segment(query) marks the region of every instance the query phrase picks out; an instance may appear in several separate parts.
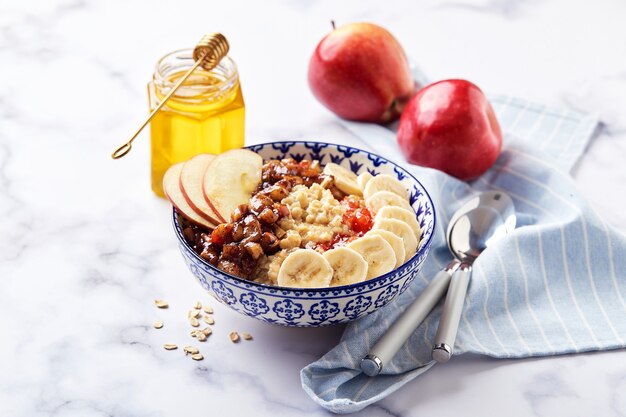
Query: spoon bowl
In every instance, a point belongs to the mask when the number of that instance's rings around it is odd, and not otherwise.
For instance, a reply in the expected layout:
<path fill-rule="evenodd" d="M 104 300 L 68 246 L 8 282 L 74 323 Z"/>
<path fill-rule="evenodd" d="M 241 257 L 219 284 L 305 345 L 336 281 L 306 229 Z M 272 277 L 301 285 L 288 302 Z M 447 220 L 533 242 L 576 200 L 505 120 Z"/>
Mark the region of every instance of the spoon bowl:
<path fill-rule="evenodd" d="M 505 193 L 501 191 L 486 191 L 472 198 L 460 207 L 453 215 L 450 220 L 447 231 L 448 242 L 449 241 L 450 233 L 453 226 L 460 217 L 478 207 L 487 207 L 491 208 L 500 214 L 506 226 L 507 232 L 510 232 L 515 229 L 516 223 L 515 207 L 511 198 Z"/>
<path fill-rule="evenodd" d="M 466 262 L 473 262 L 485 249 L 503 236 L 507 234 L 507 229 L 499 213 L 491 207 L 484 206 L 480 206 L 473 209 L 459 218 L 450 228 L 448 239 L 449 249 L 454 256 L 461 261 Z"/>

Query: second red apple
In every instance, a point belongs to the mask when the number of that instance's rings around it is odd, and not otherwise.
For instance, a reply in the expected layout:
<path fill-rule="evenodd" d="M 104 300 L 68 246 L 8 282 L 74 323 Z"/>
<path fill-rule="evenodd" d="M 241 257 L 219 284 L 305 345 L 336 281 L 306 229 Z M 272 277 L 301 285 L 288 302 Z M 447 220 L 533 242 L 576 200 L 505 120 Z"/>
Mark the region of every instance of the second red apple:
<path fill-rule="evenodd" d="M 502 133 L 491 104 L 481 90 L 471 82 L 460 79 L 453 79 L 438 82 L 430 85 L 419 91 L 406 107 L 400 120 L 397 136 L 399 145 L 409 163 L 438 169 L 462 180 L 468 180 L 478 177 L 490 168 L 499 156 L 502 145 Z"/>

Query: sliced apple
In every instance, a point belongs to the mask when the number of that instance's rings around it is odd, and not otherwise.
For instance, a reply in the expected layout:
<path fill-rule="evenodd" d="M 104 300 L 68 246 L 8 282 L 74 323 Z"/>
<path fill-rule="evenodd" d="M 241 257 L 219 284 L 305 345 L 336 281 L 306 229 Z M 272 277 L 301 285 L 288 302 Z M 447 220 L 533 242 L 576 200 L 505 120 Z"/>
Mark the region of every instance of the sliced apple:
<path fill-rule="evenodd" d="M 241 204 L 246 204 L 261 181 L 261 173 L 263 161 L 261 156 L 249 150 L 237 149 L 225 152 L 215 157 L 208 167 L 204 175 L 203 184 L 204 196 L 208 204 L 221 216 L 226 219 L 230 218 L 231 213 Z"/>
<path fill-rule="evenodd" d="M 204 197 L 203 190 L 203 176 L 209 165 L 217 155 L 210 154 L 200 154 L 185 162 L 182 168 L 180 176 L 180 188 L 184 197 L 191 208 L 199 215 L 208 221 L 217 224 L 222 223 L 227 220 L 220 216 L 207 202 Z"/>
<path fill-rule="evenodd" d="M 212 229 L 217 225 L 200 216 L 187 202 L 179 186 L 179 179 L 184 163 L 179 163 L 170 167 L 166 172 L 163 179 L 163 188 L 166 196 L 179 213 L 194 223 Z"/>

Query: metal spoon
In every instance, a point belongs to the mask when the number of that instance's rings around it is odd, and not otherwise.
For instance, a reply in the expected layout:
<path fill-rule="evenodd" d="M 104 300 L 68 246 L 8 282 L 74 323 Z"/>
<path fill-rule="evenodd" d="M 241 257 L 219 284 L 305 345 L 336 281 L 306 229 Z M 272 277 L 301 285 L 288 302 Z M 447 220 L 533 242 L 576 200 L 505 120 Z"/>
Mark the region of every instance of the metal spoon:
<path fill-rule="evenodd" d="M 453 216 L 449 225 L 447 235 L 447 240 L 450 251 L 461 263 L 452 276 L 435 338 L 435 342 L 432 352 L 432 358 L 440 363 L 447 362 L 452 355 L 459 323 L 474 261 L 486 248 L 505 235 L 515 229 L 516 221 L 515 209 L 511 198 L 505 193 L 498 191 L 492 191 L 480 195 L 463 206 L 459 211 L 466 209 L 464 214 Z"/>
<path fill-rule="evenodd" d="M 455 258 L 442 271 L 438 272 L 428 285 L 419 296 L 391 326 L 362 360 L 360 366 L 364 373 L 370 376 L 378 375 L 386 364 L 390 362 L 401 347 L 443 296 L 448 288 L 452 275 L 462 263 Z M 495 199 L 494 192 L 487 192 L 471 199 L 454 214 L 449 224 L 447 236 L 449 236 L 451 228 L 461 216 L 482 205 L 490 206 L 493 201 L 497 202 L 500 198 Z"/>

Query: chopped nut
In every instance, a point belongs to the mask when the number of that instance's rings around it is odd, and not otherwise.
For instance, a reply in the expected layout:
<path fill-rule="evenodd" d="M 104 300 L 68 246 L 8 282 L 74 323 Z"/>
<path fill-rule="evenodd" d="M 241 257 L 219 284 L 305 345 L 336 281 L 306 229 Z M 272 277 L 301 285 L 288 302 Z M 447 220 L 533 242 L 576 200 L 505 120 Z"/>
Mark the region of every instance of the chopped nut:
<path fill-rule="evenodd" d="M 190 325 L 194 327 L 198 327 L 199 326 L 199 322 L 197 318 L 194 317 L 190 317 L 189 320 Z"/>
<path fill-rule="evenodd" d="M 163 346 L 165 350 L 174 350 L 178 348 L 176 344 L 164 344 Z"/>
<path fill-rule="evenodd" d="M 251 334 L 247 333 L 248 332 L 243 332 L 242 335 L 241 335 L 243 339 L 247 340 L 251 340 L 253 339 Z"/>
<path fill-rule="evenodd" d="M 164 324 L 163 321 L 159 320 L 158 320 L 154 322 L 153 327 L 156 329 L 160 329 L 162 328 Z"/>
<path fill-rule="evenodd" d="M 154 300 L 154 302 L 157 308 L 160 308 L 165 309 L 169 307 L 168 303 L 166 301 L 157 299 L 158 300 Z"/>
<path fill-rule="evenodd" d="M 214 323 L 214 319 L 210 316 L 204 316 L 203 318 L 204 322 L 210 325 L 213 325 Z"/>
<path fill-rule="evenodd" d="M 190 317 L 196 318 L 200 316 L 201 312 L 201 310 L 197 309 L 193 309 L 188 312 L 188 318 L 192 318 Z"/>
<path fill-rule="evenodd" d="M 213 312 L 214 312 L 212 307 L 208 306 L 204 305 L 206 306 L 202 306 L 204 307 L 202 308 L 205 313 L 209 314 L 213 314 Z"/>
<path fill-rule="evenodd" d="M 200 301 L 196 301 L 196 303 L 194 307 L 195 309 L 200 310 L 202 307 L 202 305 Z"/>
<path fill-rule="evenodd" d="M 202 332 L 199 332 L 197 336 L 198 341 L 203 342 L 205 342 L 207 340 L 207 336 Z"/>
<path fill-rule="evenodd" d="M 204 359 L 203 355 L 198 353 L 196 354 L 194 354 L 190 357 L 194 360 L 199 361 Z"/>
<path fill-rule="evenodd" d="M 236 331 L 232 331 L 229 335 L 230 339 L 233 343 L 238 343 L 239 339 L 239 336 L 237 332 Z"/>
<path fill-rule="evenodd" d="M 199 350 L 196 348 L 192 346 L 185 346 L 184 348 L 184 352 L 190 354 L 195 354 L 199 353 Z"/>

